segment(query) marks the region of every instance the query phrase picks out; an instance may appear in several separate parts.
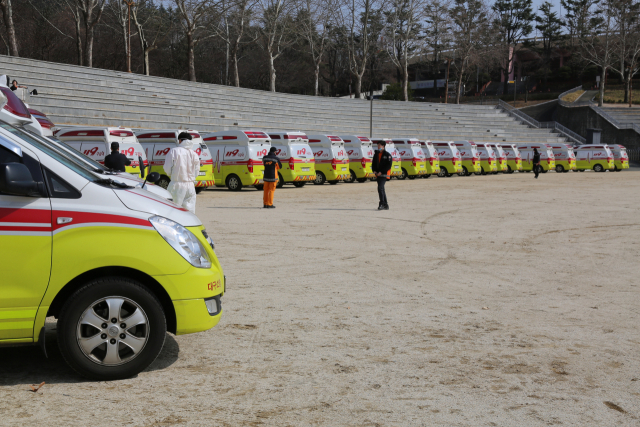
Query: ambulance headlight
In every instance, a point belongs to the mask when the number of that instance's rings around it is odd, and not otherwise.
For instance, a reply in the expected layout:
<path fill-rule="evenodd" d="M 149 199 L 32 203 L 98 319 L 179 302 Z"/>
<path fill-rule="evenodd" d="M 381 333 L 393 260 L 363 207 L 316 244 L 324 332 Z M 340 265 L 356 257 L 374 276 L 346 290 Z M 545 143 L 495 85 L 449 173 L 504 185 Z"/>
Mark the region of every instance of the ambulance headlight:
<path fill-rule="evenodd" d="M 204 247 L 200 242 L 195 235 L 183 226 L 166 218 L 157 216 L 148 219 L 161 236 L 182 256 L 192 265 L 199 268 L 211 268 L 211 261 Z"/>

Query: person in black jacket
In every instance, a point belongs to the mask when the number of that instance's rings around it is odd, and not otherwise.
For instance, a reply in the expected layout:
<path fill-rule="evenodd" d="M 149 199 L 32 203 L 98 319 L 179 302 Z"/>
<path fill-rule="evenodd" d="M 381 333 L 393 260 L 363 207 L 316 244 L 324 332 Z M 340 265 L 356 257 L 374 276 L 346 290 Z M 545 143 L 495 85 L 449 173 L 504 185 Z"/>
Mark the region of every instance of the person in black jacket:
<path fill-rule="evenodd" d="M 385 188 L 386 181 L 389 180 L 389 172 L 392 166 L 392 157 L 390 153 L 385 150 L 386 143 L 383 141 L 378 141 L 377 145 L 379 149 L 375 151 L 372 161 L 372 170 L 377 178 L 379 199 L 380 198 L 378 210 L 388 210 L 389 206 L 387 200 Z"/>
<path fill-rule="evenodd" d="M 278 170 L 283 167 L 279 159 L 275 154 L 277 150 L 275 147 L 271 147 L 269 153 L 263 157 L 264 171 L 264 184 L 263 188 L 264 192 L 263 196 L 264 208 L 276 208 L 273 204 L 274 195 L 278 179 Z"/>
<path fill-rule="evenodd" d="M 537 149 L 537 148 L 534 147 L 533 159 L 532 159 L 534 174 L 535 172 L 535 177 L 537 180 L 540 170 L 540 155 Z"/>
<path fill-rule="evenodd" d="M 125 166 L 130 166 L 131 162 L 125 155 L 119 152 L 119 142 L 111 142 L 111 154 L 107 155 L 104 163 L 107 168 L 115 171 L 126 172 Z"/>

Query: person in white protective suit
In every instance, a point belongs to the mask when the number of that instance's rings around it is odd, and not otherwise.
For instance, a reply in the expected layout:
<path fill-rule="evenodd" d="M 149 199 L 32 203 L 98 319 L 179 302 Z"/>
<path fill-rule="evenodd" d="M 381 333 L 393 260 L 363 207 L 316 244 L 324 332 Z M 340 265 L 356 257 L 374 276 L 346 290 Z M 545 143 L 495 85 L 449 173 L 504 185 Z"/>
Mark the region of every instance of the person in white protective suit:
<path fill-rule="evenodd" d="M 171 149 L 167 155 L 164 166 L 164 170 L 171 179 L 171 181 L 167 189 L 171 194 L 175 203 L 190 211 L 195 214 L 196 202 L 195 182 L 197 178 L 200 167 L 200 161 L 198 156 L 192 148 L 193 147 L 192 136 L 186 132 L 181 132 L 178 137 L 179 145 Z"/>

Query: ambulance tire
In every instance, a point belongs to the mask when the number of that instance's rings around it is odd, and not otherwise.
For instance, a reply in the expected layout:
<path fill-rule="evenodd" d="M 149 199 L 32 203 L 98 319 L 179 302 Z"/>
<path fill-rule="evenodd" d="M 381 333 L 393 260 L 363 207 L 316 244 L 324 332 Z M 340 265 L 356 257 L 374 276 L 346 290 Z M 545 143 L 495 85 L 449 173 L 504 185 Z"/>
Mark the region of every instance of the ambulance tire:
<path fill-rule="evenodd" d="M 362 183 L 366 182 L 368 180 L 365 178 L 357 178 L 357 182 Z"/>
<path fill-rule="evenodd" d="M 451 176 L 448 173 L 446 168 L 441 166 L 439 171 L 438 176 L 440 177 Z"/>
<path fill-rule="evenodd" d="M 462 169 L 462 171 L 457 174 L 462 177 L 466 176 L 470 176 L 470 174 L 465 166 L 463 166 Z"/>
<path fill-rule="evenodd" d="M 200 194 L 205 188 L 206 187 L 197 187 L 196 186 L 195 191 L 196 194 Z"/>
<path fill-rule="evenodd" d="M 344 181 L 347 183 L 352 183 L 356 182 L 356 175 L 354 171 L 350 169 L 349 171 L 350 173 L 349 178 Z"/>
<path fill-rule="evenodd" d="M 314 180 L 314 184 L 317 185 L 321 185 L 325 183 L 326 182 L 326 178 L 324 174 L 322 172 L 318 171 L 316 171 L 316 179 Z"/>
<path fill-rule="evenodd" d="M 509 166 L 507 166 L 507 171 L 506 173 L 510 174 L 514 173 L 514 170 Z"/>
<path fill-rule="evenodd" d="M 407 173 L 406 169 L 402 168 L 402 170 L 401 175 L 397 176 L 397 179 L 400 180 L 405 180 L 408 176 L 408 171 Z"/>
<path fill-rule="evenodd" d="M 229 190 L 234 191 L 240 191 L 242 188 L 242 183 L 240 179 L 237 175 L 233 174 L 232 174 L 227 177 L 226 181 L 226 185 Z"/>
<path fill-rule="evenodd" d="M 542 173 L 546 173 L 550 170 L 546 169 L 548 170 L 542 169 L 541 171 Z"/>
<path fill-rule="evenodd" d="M 285 183 L 283 176 L 279 173 L 278 174 L 278 182 L 276 186 L 276 188 L 282 188 Z"/>
<path fill-rule="evenodd" d="M 564 167 L 561 165 L 556 165 L 556 168 L 555 169 L 557 173 L 561 173 L 564 172 Z"/>
<path fill-rule="evenodd" d="M 481 175 L 485 175 L 487 174 L 484 169 L 485 168 L 481 167 L 481 171 L 480 173 Z"/>
<path fill-rule="evenodd" d="M 338 181 L 336 180 L 332 180 L 334 181 L 328 181 L 330 185 L 337 185 Z"/>
<path fill-rule="evenodd" d="M 418 176 L 414 175 L 408 175 L 407 178 L 411 180 L 413 180 Z"/>
<path fill-rule="evenodd" d="M 167 330 L 165 314 L 161 303 L 147 288 L 137 281 L 123 277 L 112 276 L 93 279 L 70 296 L 64 304 L 60 312 L 57 325 L 57 338 L 60 351 L 67 364 L 80 375 L 93 380 L 106 381 L 125 379 L 134 376 L 145 369 L 156 359 L 163 347 Z M 91 335 L 95 331 L 101 331 L 96 327 L 79 328 L 79 322 L 84 317 L 84 313 L 90 310 L 97 314 L 93 308 L 107 305 L 100 301 L 107 298 L 124 300 L 126 305 L 119 306 L 141 311 L 143 317 L 139 320 L 147 326 L 138 330 L 125 329 L 127 335 L 134 334 L 146 340 L 137 354 L 127 353 L 128 349 L 124 344 L 115 343 L 118 348 L 118 358 L 128 355 L 131 359 L 123 363 L 111 365 L 100 363 L 100 357 L 106 356 L 105 349 L 98 347 L 111 345 L 107 341 L 94 348 L 91 354 L 99 361 L 93 361 L 83 350 L 78 343 L 83 333 Z M 121 326 L 117 325 L 118 321 L 125 323 L 130 314 L 126 313 L 123 319 L 119 317 L 123 312 L 119 310 L 117 322 L 113 323 L 108 319 L 103 323 L 107 325 L 101 337 L 112 335 L 107 331 L 114 325 L 118 326 L 119 332 L 123 335 Z"/>
<path fill-rule="evenodd" d="M 303 182 L 294 182 L 293 185 L 298 188 L 305 187 L 303 186 L 307 183 Z"/>
<path fill-rule="evenodd" d="M 161 177 L 155 184 L 165 189 L 167 189 L 171 181 L 170 182 L 170 178 L 164 175 L 161 176 Z"/>
<path fill-rule="evenodd" d="M 598 164 L 596 164 L 593 168 L 594 172 L 604 172 L 604 169 L 602 165 Z"/>

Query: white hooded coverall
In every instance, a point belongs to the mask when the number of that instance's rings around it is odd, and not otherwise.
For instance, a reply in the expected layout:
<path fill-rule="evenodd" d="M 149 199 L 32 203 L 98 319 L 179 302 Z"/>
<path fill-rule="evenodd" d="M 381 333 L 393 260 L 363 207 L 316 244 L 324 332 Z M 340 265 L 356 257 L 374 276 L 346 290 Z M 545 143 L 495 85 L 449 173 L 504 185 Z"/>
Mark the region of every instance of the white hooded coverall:
<path fill-rule="evenodd" d="M 200 167 L 200 161 L 198 156 L 193 150 L 193 141 L 185 139 L 181 141 L 179 146 L 172 148 L 167 155 L 164 166 L 164 170 L 171 179 L 168 189 L 173 198 L 173 202 L 181 206 L 195 214 L 196 203 L 195 182 L 197 178 Z"/>

